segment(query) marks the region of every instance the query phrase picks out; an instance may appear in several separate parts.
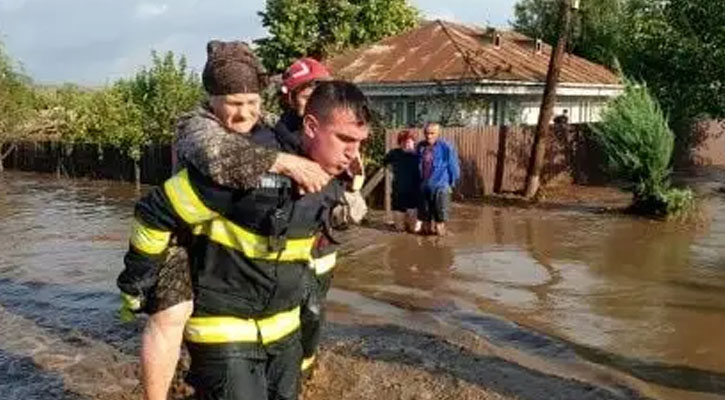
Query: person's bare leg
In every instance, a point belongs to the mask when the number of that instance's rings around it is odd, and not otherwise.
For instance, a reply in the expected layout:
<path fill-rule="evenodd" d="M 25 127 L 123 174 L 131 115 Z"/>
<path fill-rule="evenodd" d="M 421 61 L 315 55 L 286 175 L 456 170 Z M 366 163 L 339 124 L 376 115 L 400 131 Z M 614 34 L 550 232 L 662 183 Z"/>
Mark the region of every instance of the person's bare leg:
<path fill-rule="evenodd" d="M 186 301 L 151 315 L 146 324 L 142 337 L 141 358 L 142 380 L 145 400 L 166 400 L 179 358 L 184 328 L 186 323 L 193 311 L 193 301 Z"/>
<path fill-rule="evenodd" d="M 406 225 L 408 232 L 412 233 L 416 233 L 420 232 L 421 226 L 421 222 L 417 218 L 416 210 L 408 210 L 406 213 Z"/>
<path fill-rule="evenodd" d="M 436 222 L 435 225 L 435 234 L 439 236 L 445 236 L 446 234 L 446 230 L 445 223 L 440 222 Z"/>

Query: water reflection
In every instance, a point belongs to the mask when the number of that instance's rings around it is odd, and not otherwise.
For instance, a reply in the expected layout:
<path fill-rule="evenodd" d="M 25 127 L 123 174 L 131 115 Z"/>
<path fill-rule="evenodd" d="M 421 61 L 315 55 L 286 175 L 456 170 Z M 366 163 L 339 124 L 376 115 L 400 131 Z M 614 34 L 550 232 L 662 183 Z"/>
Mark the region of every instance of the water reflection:
<path fill-rule="evenodd" d="M 398 237 L 386 243 L 382 251 L 369 253 L 350 261 L 351 269 L 345 269 L 340 285 L 369 292 L 378 299 L 391 298 L 390 292 L 406 293 L 410 302 L 420 302 L 419 293 L 404 290 L 408 288 L 421 289 L 441 302 L 457 305 L 451 310 L 472 305 L 476 309 L 501 315 L 524 326 L 563 339 L 583 359 L 606 364 L 630 375 L 661 385 L 688 390 L 720 393 L 721 374 L 725 372 L 725 346 L 721 345 L 721 332 L 725 330 L 725 252 L 721 245 L 725 239 L 725 201 L 715 197 L 710 202 L 705 218 L 697 224 L 653 221 L 614 215 L 462 206 L 457 209 L 451 227 L 455 235 L 445 240 L 445 248 L 453 250 L 453 261 L 449 261 L 449 253 L 431 243 L 419 242 L 409 236 Z M 545 353 L 560 351 L 540 349 L 547 343 L 526 341 L 538 335 L 513 334 L 506 337 L 510 346 L 529 350 L 537 348 Z M 712 385 L 703 384 L 702 379 L 711 381 Z M 698 382 L 686 384 L 697 376 Z"/>
<path fill-rule="evenodd" d="M 444 239 L 419 237 L 407 235 L 402 235 L 391 240 L 385 247 L 385 254 L 383 260 L 383 266 L 391 271 L 393 275 L 393 282 L 397 285 L 431 291 L 446 289 L 447 281 L 454 267 L 454 255 L 452 247 L 446 243 Z"/>

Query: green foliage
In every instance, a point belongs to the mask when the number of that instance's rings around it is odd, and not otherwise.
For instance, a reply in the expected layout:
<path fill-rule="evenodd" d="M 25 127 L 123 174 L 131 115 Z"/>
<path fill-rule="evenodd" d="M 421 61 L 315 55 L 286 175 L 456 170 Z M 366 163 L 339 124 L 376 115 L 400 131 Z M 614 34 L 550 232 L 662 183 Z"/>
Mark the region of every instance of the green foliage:
<path fill-rule="evenodd" d="M 135 104 L 141 111 L 143 116 L 143 128 L 147 137 L 152 141 L 157 143 L 168 142 L 172 139 L 176 121 L 179 115 L 192 109 L 197 106 L 203 95 L 203 90 L 198 76 L 188 71 L 186 61 L 183 56 L 176 60 L 173 53 L 169 51 L 162 57 L 152 50 L 152 66 L 141 70 L 132 78 L 128 80 L 120 80 L 114 84 L 114 89 L 126 104 Z"/>
<path fill-rule="evenodd" d="M 674 135 L 668 126 L 667 119 L 656 100 L 651 96 L 646 86 L 628 83 L 624 94 L 612 101 L 604 112 L 601 123 L 592 126 L 592 130 L 603 147 L 610 169 L 615 176 L 627 183 L 634 196 L 633 211 L 644 214 L 664 215 L 674 212 L 678 212 L 689 207 L 692 203 L 692 193 L 671 188 L 670 167 L 674 145 Z"/>
<path fill-rule="evenodd" d="M 32 86 L 30 80 L 15 68 L 9 56 L 0 48 L 0 142 L 23 139 L 28 133 L 42 134 L 49 131 L 59 135 L 62 141 L 70 143 L 88 143 L 119 148 L 136 160 L 140 159 L 143 147 L 152 143 L 169 143 L 172 139 L 176 121 L 181 113 L 191 110 L 202 99 L 203 93 L 198 76 L 188 71 L 184 56 L 177 60 L 170 51 L 162 57 L 153 51 L 151 68 L 144 68 L 130 79 L 117 81 L 111 86 L 96 90 L 83 89 L 72 85 L 51 89 Z"/>
<path fill-rule="evenodd" d="M 5 52 L 1 42 L 0 45 L 0 144 L 6 141 L 18 139 L 26 133 L 24 129 L 24 123 L 33 111 L 33 106 L 35 102 L 35 97 L 31 85 L 30 79 L 21 72 L 10 58 Z"/>
<path fill-rule="evenodd" d="M 632 17 L 632 22 L 625 26 L 628 40 L 623 50 L 622 65 L 627 74 L 637 79 L 645 80 L 670 117 L 675 127 L 703 117 L 720 119 L 725 117 L 725 28 L 725 2 L 706 0 L 677 0 L 657 1 L 631 0 L 627 11 Z"/>
<path fill-rule="evenodd" d="M 270 72 L 281 72 L 296 59 L 303 56 L 311 56 L 321 59 L 337 54 L 343 50 L 374 42 L 405 31 L 418 24 L 419 12 L 405 0 L 267 0 L 265 11 L 259 12 L 263 26 L 270 32 L 270 37 L 255 41 L 258 46 L 257 52 Z"/>
<path fill-rule="evenodd" d="M 370 171 L 382 166 L 382 162 L 385 155 L 385 146 L 387 126 L 385 124 L 381 115 L 375 111 L 371 110 L 373 114 L 371 122 L 371 126 L 369 138 L 364 145 L 362 151 L 366 169 Z"/>
<path fill-rule="evenodd" d="M 274 126 L 278 121 L 284 111 L 284 101 L 281 95 L 281 81 L 276 79 L 272 79 L 269 84 L 261 94 L 262 98 L 262 106 L 263 114 L 262 118 L 265 123 L 270 126 Z"/>
<path fill-rule="evenodd" d="M 149 142 L 148 136 L 143 128 L 143 113 L 139 106 L 130 101 L 119 88 L 115 87 L 92 91 L 86 91 L 73 86 L 67 86 L 58 90 L 55 96 L 56 103 L 55 107 L 63 110 L 60 117 L 62 122 L 60 131 L 62 141 L 70 143 L 92 143 L 100 146 L 107 145 L 113 146 L 125 151 L 128 155 L 137 160 L 141 157 L 141 148 Z"/>
<path fill-rule="evenodd" d="M 612 67 L 616 66 L 616 60 L 619 55 L 619 50 L 626 38 L 624 27 L 627 23 L 628 19 L 625 8 L 627 0 L 581 0 L 580 10 L 575 14 L 572 23 L 572 32 L 569 48 L 571 52 L 596 62 Z M 534 38 L 540 38 L 550 44 L 556 43 L 558 37 L 560 0 L 521 0 L 516 3 L 514 12 L 515 18 L 512 24 L 517 31 Z"/>
<path fill-rule="evenodd" d="M 203 95 L 198 77 L 187 71 L 186 62 L 182 56 L 177 62 L 170 51 L 162 58 L 152 51 L 152 67 L 143 69 L 130 79 L 117 81 L 111 86 L 96 90 L 83 89 L 70 84 L 52 91 L 45 91 L 38 103 L 54 120 L 62 141 L 73 143 L 88 143 L 119 148 L 136 160 L 140 159 L 143 147 L 153 143 L 169 143 L 172 139 L 176 120 L 181 113 L 188 111 L 198 104 Z"/>

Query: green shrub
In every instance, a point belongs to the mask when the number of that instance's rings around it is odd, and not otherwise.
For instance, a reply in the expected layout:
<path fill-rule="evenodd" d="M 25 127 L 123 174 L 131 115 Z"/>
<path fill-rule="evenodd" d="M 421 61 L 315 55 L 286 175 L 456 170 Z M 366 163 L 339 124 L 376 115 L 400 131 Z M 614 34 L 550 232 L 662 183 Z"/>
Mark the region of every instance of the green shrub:
<path fill-rule="evenodd" d="M 592 126 L 592 130 L 605 152 L 609 169 L 616 178 L 625 182 L 634 197 L 631 209 L 638 214 L 651 215 L 666 215 L 688 210 L 694 202 L 692 191 L 671 188 L 671 164 L 675 137 L 668 125 L 667 119 L 656 100 L 651 96 L 647 87 L 627 81 L 625 92 L 617 98 L 611 101 L 603 113 L 601 122 Z"/>

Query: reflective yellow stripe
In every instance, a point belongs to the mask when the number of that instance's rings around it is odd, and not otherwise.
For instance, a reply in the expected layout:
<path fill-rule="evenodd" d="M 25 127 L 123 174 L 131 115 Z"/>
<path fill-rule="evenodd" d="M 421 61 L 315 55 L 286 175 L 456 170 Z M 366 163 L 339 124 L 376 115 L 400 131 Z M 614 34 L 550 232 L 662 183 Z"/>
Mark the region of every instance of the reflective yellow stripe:
<path fill-rule="evenodd" d="M 185 168 L 164 183 L 164 189 L 174 209 L 184 221 L 190 224 L 196 224 L 210 219 L 218 215 L 206 207 L 198 197 L 194 191 L 189 180 L 188 172 Z"/>
<path fill-rule="evenodd" d="M 315 237 L 299 239 L 287 239 L 284 251 L 279 252 L 275 251 L 273 252 L 269 251 L 269 237 L 258 235 L 241 227 L 222 217 L 218 217 L 212 220 L 196 226 L 193 230 L 194 235 L 205 235 L 215 242 L 242 252 L 249 258 L 256 259 L 289 261 L 304 260 L 308 260 L 311 251 L 314 244 Z"/>
<path fill-rule="evenodd" d="M 335 267 L 336 263 L 337 251 L 319 258 L 315 258 L 311 259 L 310 263 L 310 267 L 315 271 L 316 275 L 323 275 L 329 272 Z"/>
<path fill-rule="evenodd" d="M 170 240 L 170 232 L 155 229 L 147 227 L 143 223 L 136 219 L 133 220 L 130 241 L 133 247 L 145 253 L 153 255 L 159 254 L 165 250 Z"/>
<path fill-rule="evenodd" d="M 304 371 L 306 370 L 314 363 L 315 359 L 315 355 L 313 355 L 307 358 L 304 358 L 301 364 L 301 370 Z"/>
<path fill-rule="evenodd" d="M 263 344 L 268 344 L 276 341 L 296 331 L 300 325 L 300 307 L 291 310 L 279 313 L 271 317 L 257 320 L 232 317 L 191 317 L 185 327 L 184 337 L 189 342 L 206 344 L 240 342 L 258 342 L 259 336 L 261 336 Z"/>
<path fill-rule="evenodd" d="M 134 296 L 124 292 L 121 292 L 120 294 L 122 305 L 122 307 L 126 308 L 132 311 L 139 311 L 141 308 L 141 300 L 138 296 Z"/>

